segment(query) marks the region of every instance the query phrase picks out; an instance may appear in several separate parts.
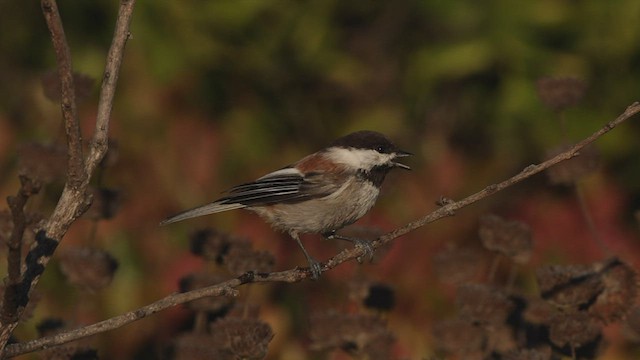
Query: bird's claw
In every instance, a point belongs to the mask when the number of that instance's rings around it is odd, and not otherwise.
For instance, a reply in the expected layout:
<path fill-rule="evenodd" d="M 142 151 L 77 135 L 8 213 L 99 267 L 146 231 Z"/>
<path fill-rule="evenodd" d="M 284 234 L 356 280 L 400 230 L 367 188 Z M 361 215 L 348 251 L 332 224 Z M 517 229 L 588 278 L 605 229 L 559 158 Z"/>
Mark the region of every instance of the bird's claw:
<path fill-rule="evenodd" d="M 369 259 L 369 263 L 373 261 L 374 249 L 370 241 L 366 240 L 339 235 L 334 231 L 324 234 L 325 239 L 337 239 L 344 240 L 354 243 L 355 247 L 359 247 L 363 249 L 366 255 Z M 356 260 L 361 264 L 364 262 L 362 256 L 358 256 Z"/>
<path fill-rule="evenodd" d="M 309 270 L 311 273 L 311 278 L 314 280 L 318 280 L 322 272 L 322 267 L 321 263 L 317 261 L 310 257 L 306 260 L 308 260 L 309 266 Z"/>
<path fill-rule="evenodd" d="M 355 247 L 359 247 L 363 249 L 364 251 L 364 255 L 362 256 L 358 256 L 356 260 L 361 264 L 363 263 L 363 256 L 369 257 L 368 258 L 370 263 L 371 262 L 373 261 L 374 249 L 369 241 L 358 239 L 354 239 L 354 241 Z"/>

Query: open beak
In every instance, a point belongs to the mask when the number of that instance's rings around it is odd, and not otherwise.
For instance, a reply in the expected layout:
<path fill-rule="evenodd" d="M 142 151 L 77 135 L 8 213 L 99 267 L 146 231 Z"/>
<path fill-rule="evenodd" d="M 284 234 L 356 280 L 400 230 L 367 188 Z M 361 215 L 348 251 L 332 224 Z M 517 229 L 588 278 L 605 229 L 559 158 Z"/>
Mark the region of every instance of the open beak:
<path fill-rule="evenodd" d="M 412 153 L 400 150 L 395 153 L 395 158 L 399 158 L 411 156 L 413 155 Z M 408 166 L 401 163 L 396 162 L 392 162 L 392 163 L 394 167 L 398 167 L 406 170 L 410 170 L 412 169 Z"/>

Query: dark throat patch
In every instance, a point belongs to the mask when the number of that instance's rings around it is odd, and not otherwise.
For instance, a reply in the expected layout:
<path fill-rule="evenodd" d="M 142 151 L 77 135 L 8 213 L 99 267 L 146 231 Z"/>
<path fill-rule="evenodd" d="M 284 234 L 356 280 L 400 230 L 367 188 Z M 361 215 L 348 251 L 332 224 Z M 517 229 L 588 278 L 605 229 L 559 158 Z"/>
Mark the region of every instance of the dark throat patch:
<path fill-rule="evenodd" d="M 367 171 L 359 170 L 357 174 L 359 178 L 367 181 L 373 184 L 374 186 L 379 187 L 381 186 L 387 174 L 391 168 L 388 166 L 374 166 L 371 170 Z"/>

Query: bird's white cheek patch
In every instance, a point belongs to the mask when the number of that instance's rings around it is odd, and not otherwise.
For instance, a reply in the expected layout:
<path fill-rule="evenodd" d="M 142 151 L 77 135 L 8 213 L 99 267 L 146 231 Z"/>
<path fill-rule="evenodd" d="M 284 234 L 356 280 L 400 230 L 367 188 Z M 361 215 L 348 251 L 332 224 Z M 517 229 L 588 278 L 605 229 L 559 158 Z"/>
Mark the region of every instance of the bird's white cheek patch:
<path fill-rule="evenodd" d="M 328 154 L 332 161 L 343 164 L 355 169 L 363 169 L 368 170 L 376 166 L 387 164 L 392 160 L 393 155 L 380 153 L 374 150 L 360 149 L 352 149 L 337 148 L 335 149 L 331 149 Z"/>

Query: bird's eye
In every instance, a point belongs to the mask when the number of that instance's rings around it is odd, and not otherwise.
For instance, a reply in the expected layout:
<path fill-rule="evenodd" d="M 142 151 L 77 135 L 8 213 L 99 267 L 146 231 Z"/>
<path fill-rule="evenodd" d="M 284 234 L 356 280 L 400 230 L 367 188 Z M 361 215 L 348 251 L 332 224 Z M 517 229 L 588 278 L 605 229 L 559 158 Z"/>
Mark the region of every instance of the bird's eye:
<path fill-rule="evenodd" d="M 376 151 L 380 153 L 384 153 L 385 151 L 385 147 L 383 146 L 378 146 L 376 149 Z"/>

